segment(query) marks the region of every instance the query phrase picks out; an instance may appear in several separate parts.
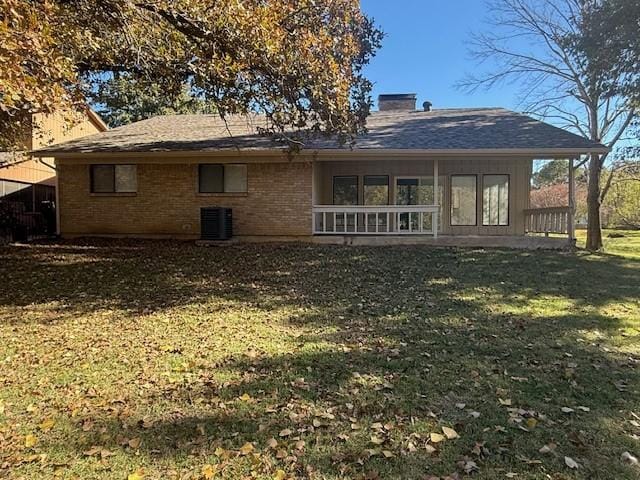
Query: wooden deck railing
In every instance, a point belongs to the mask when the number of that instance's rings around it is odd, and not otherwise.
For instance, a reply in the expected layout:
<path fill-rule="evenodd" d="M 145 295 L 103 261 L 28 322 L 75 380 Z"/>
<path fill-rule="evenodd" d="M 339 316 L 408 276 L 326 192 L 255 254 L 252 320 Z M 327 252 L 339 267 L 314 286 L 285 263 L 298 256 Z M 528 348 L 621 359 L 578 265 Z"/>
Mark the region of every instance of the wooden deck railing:
<path fill-rule="evenodd" d="M 318 205 L 313 207 L 313 234 L 383 235 L 412 234 L 423 234 L 437 236 L 437 229 L 440 207 L 435 205 L 417 205 L 357 206 Z"/>
<path fill-rule="evenodd" d="M 562 206 L 560 207 L 553 207 L 529 209 L 524 209 L 526 229 L 528 233 L 542 233 L 547 234 L 551 233 L 560 234 L 569 234 L 571 208 L 568 206 Z"/>

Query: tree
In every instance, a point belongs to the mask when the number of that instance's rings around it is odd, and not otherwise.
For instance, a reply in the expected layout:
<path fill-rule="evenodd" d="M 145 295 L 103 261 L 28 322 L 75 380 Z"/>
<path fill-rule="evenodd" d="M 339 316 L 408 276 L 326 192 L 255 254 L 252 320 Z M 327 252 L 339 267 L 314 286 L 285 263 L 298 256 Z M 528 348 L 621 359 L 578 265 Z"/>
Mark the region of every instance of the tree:
<path fill-rule="evenodd" d="M 92 105 L 109 126 L 115 127 L 152 117 L 158 115 L 177 114 L 216 113 L 215 106 L 212 102 L 194 95 L 189 85 L 184 85 L 178 96 L 165 96 L 160 86 L 156 83 L 146 84 L 127 75 L 116 75 L 106 80 L 102 80 L 96 85 L 95 90 L 88 95 Z"/>
<path fill-rule="evenodd" d="M 568 170 L 569 166 L 567 160 L 554 160 L 543 163 L 545 164 L 532 174 L 533 188 L 540 188 L 540 187 L 553 185 L 569 181 L 568 180 Z"/>
<path fill-rule="evenodd" d="M 610 148 L 614 148 L 636 116 L 635 97 L 630 95 L 628 68 L 610 68 L 616 57 L 604 61 L 602 51 L 590 39 L 598 9 L 604 2 L 593 0 L 493 0 L 489 3 L 494 16 L 490 21 L 491 32 L 474 35 L 472 42 L 472 53 L 480 63 L 491 58 L 498 67 L 487 72 L 469 76 L 459 84 L 470 90 L 483 86 L 489 88 L 510 80 L 517 80 L 523 83 L 522 98 L 525 110 L 544 118 L 554 120 L 595 142 L 601 142 Z M 600 205 L 608 190 L 607 183 L 601 186 L 601 174 L 608 156 L 594 154 L 577 165 L 588 163 L 588 218 L 587 249 L 594 250 L 602 249 L 602 236 L 600 222 Z"/>
<path fill-rule="evenodd" d="M 82 107 L 82 96 L 79 92 L 78 76 L 72 61 L 61 53 L 52 25 L 53 20 L 58 14 L 59 8 L 51 2 L 27 2 L 19 0 L 4 0 L 0 12 L 0 103 L 0 150 L 11 148 L 25 148 L 26 144 L 25 134 L 31 127 L 31 114 L 36 112 L 51 113 L 61 106 L 65 107 L 63 111 L 78 110 Z"/>
<path fill-rule="evenodd" d="M 615 175 L 615 180 L 612 184 L 611 191 L 605 205 L 610 206 L 611 214 L 609 218 L 609 223 L 615 226 L 640 229 L 640 163 L 633 164 L 629 163 L 628 168 L 620 169 Z"/>
<path fill-rule="evenodd" d="M 382 34 L 360 10 L 358 0 L 150 0 L 134 2 L 119 0 L 42 0 L 38 1 L 4 0 L 0 16 L 0 125 L 0 136 L 5 144 L 18 144 L 22 125 L 33 112 L 76 111 L 86 107 L 87 85 L 94 85 L 118 73 L 145 84 L 155 83 L 167 98 L 178 99 L 185 84 L 192 85 L 194 95 L 212 101 L 221 116 L 258 110 L 266 115 L 269 124 L 264 133 L 275 134 L 299 146 L 304 132 L 331 134 L 346 142 L 363 129 L 369 112 L 371 83 L 364 77 L 362 70 L 380 45 Z"/>

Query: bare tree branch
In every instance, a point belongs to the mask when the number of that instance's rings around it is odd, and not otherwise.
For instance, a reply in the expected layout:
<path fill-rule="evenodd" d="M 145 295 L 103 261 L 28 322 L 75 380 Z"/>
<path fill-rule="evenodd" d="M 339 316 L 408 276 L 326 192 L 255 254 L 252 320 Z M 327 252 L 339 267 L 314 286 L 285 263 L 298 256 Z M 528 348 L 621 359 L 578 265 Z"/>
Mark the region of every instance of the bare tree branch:
<path fill-rule="evenodd" d="M 476 34 L 471 39 L 471 54 L 480 67 L 491 64 L 490 68 L 466 76 L 457 87 L 472 92 L 481 87 L 488 89 L 510 81 L 521 82 L 521 103 L 526 102 L 527 111 L 541 118 L 553 121 L 597 143 L 603 143 L 611 149 L 615 148 L 638 114 L 629 101 L 618 93 L 624 89 L 615 88 L 616 82 L 624 82 L 622 75 L 600 69 L 600 64 L 591 58 L 589 49 L 580 49 L 573 40 L 587 36 L 588 20 L 599 3 L 580 0 L 491 0 L 489 5 L 494 17 L 489 21 L 490 33 Z M 576 169 L 589 164 L 589 237 L 598 237 L 589 245 L 601 248 L 601 236 L 599 220 L 599 204 L 608 192 L 615 177 L 612 170 L 607 170 L 602 188 L 599 181 L 605 164 L 611 157 L 607 154 L 587 157 L 581 160 Z"/>

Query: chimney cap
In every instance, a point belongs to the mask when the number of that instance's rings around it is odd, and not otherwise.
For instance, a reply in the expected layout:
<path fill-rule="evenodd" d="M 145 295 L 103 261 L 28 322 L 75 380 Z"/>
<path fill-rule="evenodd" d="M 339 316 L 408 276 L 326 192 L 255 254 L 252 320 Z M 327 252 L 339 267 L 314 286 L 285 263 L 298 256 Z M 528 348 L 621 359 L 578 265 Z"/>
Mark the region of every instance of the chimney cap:
<path fill-rule="evenodd" d="M 432 103 L 430 101 L 426 101 L 424 102 L 423 103 L 423 108 L 425 112 L 427 112 L 431 111 L 432 107 Z"/>
<path fill-rule="evenodd" d="M 393 101 L 394 100 L 416 100 L 418 94 L 414 93 L 403 93 L 399 94 L 395 93 L 397 94 L 380 94 L 378 97 L 378 101 L 383 100 L 381 101 L 389 100 Z"/>
<path fill-rule="evenodd" d="M 415 111 L 416 101 L 417 97 L 415 93 L 404 93 L 402 94 L 380 94 L 378 97 L 378 105 L 379 111 Z"/>

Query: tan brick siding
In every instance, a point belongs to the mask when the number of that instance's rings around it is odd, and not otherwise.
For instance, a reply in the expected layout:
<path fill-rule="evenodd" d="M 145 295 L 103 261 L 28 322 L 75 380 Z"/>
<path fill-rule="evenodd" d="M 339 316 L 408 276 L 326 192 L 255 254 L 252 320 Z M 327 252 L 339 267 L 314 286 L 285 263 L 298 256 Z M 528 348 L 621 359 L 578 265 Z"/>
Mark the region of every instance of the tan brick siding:
<path fill-rule="evenodd" d="M 197 190 L 197 165 L 185 163 L 159 164 L 139 163 L 137 167 L 138 193 L 132 196 L 98 195 L 90 193 L 89 165 L 66 162 L 59 165 L 59 195 L 62 235 L 97 235 L 104 234 L 152 236 L 198 237 L 200 230 L 200 208 L 207 206 L 225 206 L 233 209 L 234 236 L 306 236 L 311 235 L 312 163 L 249 163 L 247 172 L 248 190 L 247 194 L 220 194 L 198 195 Z"/>

